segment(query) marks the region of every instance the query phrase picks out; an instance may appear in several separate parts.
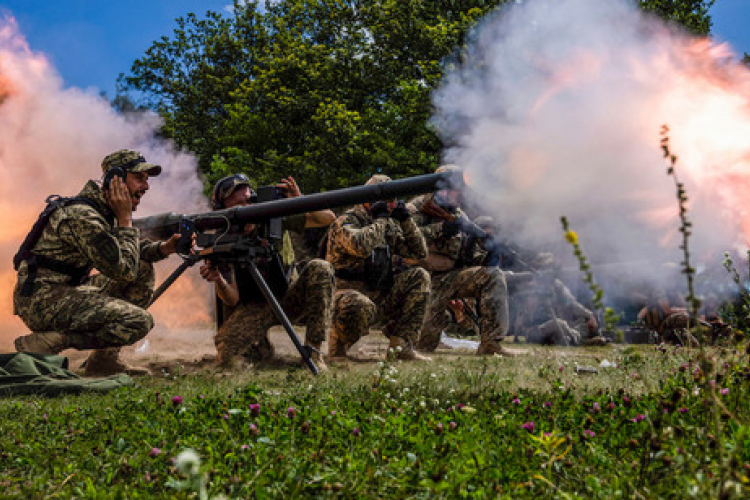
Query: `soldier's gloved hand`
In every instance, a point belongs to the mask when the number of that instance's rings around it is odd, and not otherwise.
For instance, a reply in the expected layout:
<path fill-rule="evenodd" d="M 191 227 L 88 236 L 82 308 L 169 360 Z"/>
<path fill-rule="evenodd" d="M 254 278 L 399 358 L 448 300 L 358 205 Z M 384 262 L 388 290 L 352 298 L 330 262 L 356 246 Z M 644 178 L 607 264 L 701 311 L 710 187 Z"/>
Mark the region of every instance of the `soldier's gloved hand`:
<path fill-rule="evenodd" d="M 370 206 L 370 215 L 375 219 L 381 218 L 385 218 L 389 217 L 388 205 L 386 201 L 381 200 L 374 203 Z"/>
<path fill-rule="evenodd" d="M 443 222 L 442 227 L 442 231 L 443 235 L 447 237 L 451 237 L 459 233 L 461 228 L 461 225 L 458 219 L 452 220 L 447 220 Z"/>
<path fill-rule="evenodd" d="M 397 203 L 395 208 L 390 212 L 390 217 L 402 223 L 412 216 L 404 201 L 400 199 Z"/>

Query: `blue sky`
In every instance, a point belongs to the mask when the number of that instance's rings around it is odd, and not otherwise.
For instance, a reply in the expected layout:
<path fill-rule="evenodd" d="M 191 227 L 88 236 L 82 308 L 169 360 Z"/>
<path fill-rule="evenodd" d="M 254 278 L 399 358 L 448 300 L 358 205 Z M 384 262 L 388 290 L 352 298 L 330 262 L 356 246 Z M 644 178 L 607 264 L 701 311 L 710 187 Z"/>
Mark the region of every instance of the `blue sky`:
<path fill-rule="evenodd" d="M 0 0 L 0 11 L 10 11 L 17 20 L 33 51 L 46 53 L 62 76 L 66 85 L 105 91 L 110 98 L 114 96 L 117 76 L 121 73 L 128 73 L 132 62 L 143 54 L 153 41 L 163 36 L 170 36 L 175 26 L 174 19 L 189 12 L 201 15 L 208 10 L 223 11 L 232 0 Z M 714 24 L 713 35 L 719 40 L 729 42 L 739 54 L 750 51 L 750 0 L 717 0 L 711 12 Z"/>

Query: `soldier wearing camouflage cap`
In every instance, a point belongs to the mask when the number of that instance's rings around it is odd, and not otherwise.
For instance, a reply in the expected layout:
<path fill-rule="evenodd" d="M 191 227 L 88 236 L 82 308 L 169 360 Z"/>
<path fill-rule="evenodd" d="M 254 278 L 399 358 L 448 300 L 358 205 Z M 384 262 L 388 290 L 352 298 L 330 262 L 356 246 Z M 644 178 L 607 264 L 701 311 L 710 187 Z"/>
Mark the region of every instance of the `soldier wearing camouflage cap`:
<path fill-rule="evenodd" d="M 86 375 L 107 375 L 125 371 L 142 374 L 144 370 L 127 367 L 119 359 L 120 347 L 132 344 L 145 336 L 153 326 L 153 319 L 146 309 L 152 297 L 154 282 L 153 264 L 175 252 L 179 234 L 159 243 L 141 239 L 139 229 L 132 227 L 132 214 L 149 188 L 149 178 L 161 174 L 161 167 L 147 162 L 140 152 L 124 149 L 106 156 L 102 162 L 103 179 L 109 189 L 91 179 L 77 196 L 70 198 L 50 197 L 45 210 L 14 260 L 19 275 L 14 290 L 14 311 L 34 333 L 15 339 L 15 347 L 20 352 L 55 354 L 65 349 L 95 349 L 87 361 Z M 94 267 L 100 274 L 89 276 Z"/>
<path fill-rule="evenodd" d="M 500 345 L 508 330 L 508 310 L 507 285 L 502 271 L 496 266 L 485 265 L 488 253 L 478 240 L 461 231 L 461 220 L 468 219 L 460 207 L 462 199 L 461 169 L 454 165 L 442 165 L 435 172 L 456 172 L 457 183 L 435 193 L 417 197 L 413 202 L 417 211 L 414 218 L 425 237 L 429 251 L 428 256 L 415 262 L 430 272 L 432 283 L 429 307 L 421 331 L 418 347 L 428 353 L 439 346 L 441 333 L 447 325 L 445 312 L 453 300 L 476 299 L 476 303 L 480 341 L 477 354 L 495 354 L 510 355 L 514 354 Z"/>
<path fill-rule="evenodd" d="M 306 325 L 305 344 L 312 349 L 311 357 L 321 371 L 327 369 L 320 348 L 330 327 L 332 301 L 334 292 L 334 272 L 332 266 L 323 259 L 312 259 L 298 269 L 294 264 L 294 254 L 288 232 L 300 233 L 307 228 L 327 227 L 335 220 L 335 214 L 327 209 L 282 217 L 283 239 L 278 252 L 279 259 L 264 259 L 258 266 L 291 322 Z M 226 321 L 220 322 L 214 341 L 217 349 L 218 363 L 227 368 L 244 361 L 254 362 L 271 360 L 275 353 L 269 338 L 269 329 L 281 322 L 261 293 L 248 267 L 240 263 L 217 267 L 207 262 L 200 267 L 201 277 L 214 284 Z M 255 195 L 247 175 L 239 173 L 225 177 L 217 182 L 213 190 L 212 207 L 217 210 L 253 204 Z M 291 176 L 281 180 L 275 187 L 288 198 L 303 196 L 295 181 Z M 253 234 L 255 226 L 250 224 L 245 227 L 246 234 Z"/>
<path fill-rule="evenodd" d="M 402 202 L 383 201 L 358 205 L 338 218 L 331 227 L 328 239 L 327 260 L 332 263 L 336 271 L 337 293 L 334 300 L 333 325 L 329 339 L 329 357 L 344 357 L 348 348 L 361 337 L 368 334 L 370 326 L 381 325 L 390 342 L 390 348 L 398 358 L 406 360 L 430 360 L 414 350 L 428 302 L 430 282 L 428 273 L 420 267 L 408 267 L 401 263 L 404 257 L 419 259 L 425 257 L 427 249 L 424 238 L 412 219 L 409 208 Z M 368 179 L 366 185 L 391 181 L 387 175 L 377 174 Z"/>

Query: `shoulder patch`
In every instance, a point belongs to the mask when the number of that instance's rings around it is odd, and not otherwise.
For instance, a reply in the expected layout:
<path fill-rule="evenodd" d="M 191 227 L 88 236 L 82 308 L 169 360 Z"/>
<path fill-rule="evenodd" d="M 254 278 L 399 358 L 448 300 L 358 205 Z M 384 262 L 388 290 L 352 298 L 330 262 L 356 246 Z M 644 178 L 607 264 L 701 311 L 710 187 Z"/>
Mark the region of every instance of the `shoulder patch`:
<path fill-rule="evenodd" d="M 106 232 L 99 232 L 92 240 L 92 242 L 106 262 L 112 264 L 116 264 L 120 259 L 120 249 L 114 237 Z"/>

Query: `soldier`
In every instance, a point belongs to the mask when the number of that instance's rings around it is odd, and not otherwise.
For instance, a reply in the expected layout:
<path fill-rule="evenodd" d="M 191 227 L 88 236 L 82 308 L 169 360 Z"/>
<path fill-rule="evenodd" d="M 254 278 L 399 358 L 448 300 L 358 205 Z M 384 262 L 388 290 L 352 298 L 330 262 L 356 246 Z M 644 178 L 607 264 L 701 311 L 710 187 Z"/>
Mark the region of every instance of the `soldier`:
<path fill-rule="evenodd" d="M 389 340 L 389 348 L 402 360 L 431 360 L 416 352 L 415 347 L 428 302 L 430 282 L 429 274 L 423 268 L 403 266 L 402 258 L 420 259 L 426 256 L 427 250 L 424 238 L 412 219 L 410 211 L 404 203 L 391 200 L 359 205 L 339 217 L 331 227 L 328 239 L 327 260 L 332 263 L 336 271 L 337 294 L 335 300 L 333 326 L 329 339 L 329 357 L 344 357 L 347 349 L 368 332 L 370 327 L 376 324 L 383 325 L 383 332 Z M 388 176 L 379 174 L 370 178 L 365 185 L 391 181 Z"/>
<path fill-rule="evenodd" d="M 422 329 L 418 347 L 426 351 L 433 351 L 438 347 L 441 333 L 446 325 L 444 313 L 451 300 L 471 298 L 476 299 L 480 344 L 476 354 L 494 354 L 513 355 L 499 344 L 508 332 L 507 286 L 503 273 L 496 265 L 490 266 L 484 265 L 488 253 L 477 240 L 462 232 L 460 219 L 467 219 L 460 207 L 462 194 L 460 187 L 454 184 L 438 192 L 418 197 L 413 203 L 417 211 L 415 218 L 428 243 L 429 255 L 417 262 L 430 272 L 432 281 L 431 299 Z M 451 165 L 444 165 L 437 169 L 437 173 L 448 171 L 460 173 L 460 169 Z"/>
<path fill-rule="evenodd" d="M 138 151 L 123 149 L 106 156 L 102 163 L 104 181 L 102 186 L 91 179 L 75 198 L 49 198 L 47 208 L 22 246 L 13 262 L 17 265 L 18 277 L 14 292 L 14 311 L 34 333 L 15 339 L 15 347 L 20 352 L 55 354 L 65 349 L 96 349 L 87 359 L 85 375 L 107 375 L 125 371 L 135 375 L 148 372 L 126 366 L 119 359 L 120 347 L 132 344 L 145 336 L 153 326 L 152 316 L 145 310 L 152 297 L 155 278 L 153 264 L 175 252 L 179 234 L 159 243 L 139 239 L 140 231 L 132 226 L 132 214 L 149 188 L 148 178 L 160 175 L 162 167 L 147 162 Z M 89 278 L 92 268 L 101 273 Z"/>
<path fill-rule="evenodd" d="M 585 345 L 603 346 L 607 344 L 604 338 L 596 335 L 598 325 L 594 313 L 578 302 L 564 283 L 558 279 L 547 279 L 543 276 L 532 277 L 529 282 L 522 285 L 515 298 L 518 304 L 514 333 L 523 336 L 528 343 L 551 344 L 566 346 Z"/>
<path fill-rule="evenodd" d="M 208 281 L 214 283 L 218 297 L 230 310 L 226 320 L 220 327 L 215 337 L 219 365 L 229 366 L 240 356 L 250 361 L 259 361 L 271 359 L 275 353 L 268 337 L 268 329 L 280 322 L 258 288 L 248 269 L 240 264 L 230 266 L 226 269 L 218 269 L 208 263 L 200 267 L 201 276 Z M 330 326 L 332 298 L 334 291 L 334 277 L 332 265 L 321 259 L 310 259 L 298 275 L 292 275 L 287 287 L 287 273 L 294 262 L 291 240 L 286 235 L 279 253 L 285 262 L 272 259 L 257 266 L 272 289 L 276 291 L 280 304 L 291 320 L 296 323 L 304 321 L 306 325 L 305 344 L 313 349 L 312 358 L 321 370 L 327 369 L 319 349 Z M 236 174 L 220 180 L 215 186 L 211 200 L 215 210 L 250 205 L 253 194 L 249 179 L 243 174 Z M 307 227 L 326 227 L 336 218 L 331 210 L 322 210 L 283 218 L 283 226 L 285 230 L 301 232 Z M 275 186 L 289 197 L 297 197 L 302 195 L 293 177 L 288 177 Z M 248 235 L 255 231 L 254 225 L 248 224 L 244 229 Z"/>

